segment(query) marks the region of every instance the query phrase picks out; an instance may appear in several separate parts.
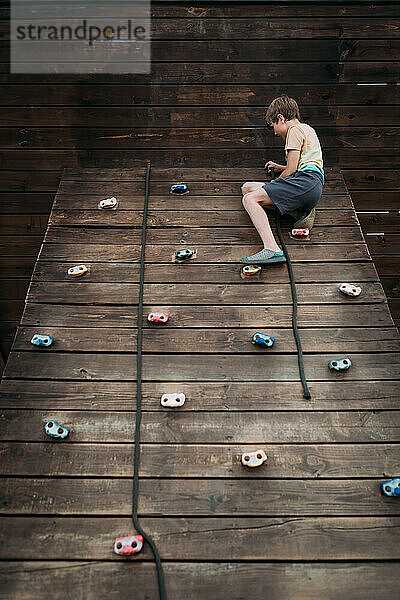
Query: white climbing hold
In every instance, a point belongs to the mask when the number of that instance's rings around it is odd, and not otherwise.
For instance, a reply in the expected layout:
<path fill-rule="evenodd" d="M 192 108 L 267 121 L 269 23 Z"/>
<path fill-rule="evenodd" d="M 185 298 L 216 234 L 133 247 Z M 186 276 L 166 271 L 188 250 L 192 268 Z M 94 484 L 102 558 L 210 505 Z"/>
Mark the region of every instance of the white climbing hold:
<path fill-rule="evenodd" d="M 242 272 L 244 276 L 252 276 L 260 272 L 261 270 L 261 266 L 259 265 L 247 265 L 242 268 Z"/>
<path fill-rule="evenodd" d="M 183 393 L 173 393 L 169 394 L 166 394 L 162 395 L 161 400 L 161 405 L 165 407 L 172 407 L 170 408 L 181 407 L 185 402 L 185 394 Z"/>
<path fill-rule="evenodd" d="M 348 296 L 353 296 L 355 297 L 360 295 L 361 291 L 361 287 L 359 287 L 353 284 L 346 283 L 342 283 L 339 287 L 339 291 Z"/>
<path fill-rule="evenodd" d="M 112 209 L 117 207 L 118 205 L 118 200 L 114 197 L 110 197 L 112 198 L 105 199 L 100 201 L 98 205 L 99 210 L 100 209 Z"/>
<path fill-rule="evenodd" d="M 263 463 L 267 461 L 267 456 L 262 449 L 253 452 L 247 453 L 242 454 L 241 460 L 243 465 L 249 467 L 260 467 Z"/>
<path fill-rule="evenodd" d="M 305 228 L 297 229 L 295 228 L 291 230 L 290 235 L 293 239 L 308 239 L 310 234 L 310 232 L 309 228 Z"/>
<path fill-rule="evenodd" d="M 88 272 L 88 268 L 84 265 L 76 265 L 78 266 L 71 267 L 67 272 L 69 276 L 74 277 L 82 276 L 84 274 Z"/>

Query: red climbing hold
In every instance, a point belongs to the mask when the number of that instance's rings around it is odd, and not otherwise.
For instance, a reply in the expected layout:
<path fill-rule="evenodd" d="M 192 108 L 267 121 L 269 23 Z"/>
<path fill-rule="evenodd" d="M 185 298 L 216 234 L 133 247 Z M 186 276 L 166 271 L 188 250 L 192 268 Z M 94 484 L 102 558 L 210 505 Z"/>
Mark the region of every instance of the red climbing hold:
<path fill-rule="evenodd" d="M 150 312 L 148 316 L 148 321 L 156 323 L 163 323 L 167 322 L 169 318 L 169 314 L 168 313 Z"/>
<path fill-rule="evenodd" d="M 114 542 L 114 552 L 119 555 L 128 556 L 138 553 L 142 549 L 143 545 L 143 538 L 140 534 L 131 536 L 116 538 Z"/>

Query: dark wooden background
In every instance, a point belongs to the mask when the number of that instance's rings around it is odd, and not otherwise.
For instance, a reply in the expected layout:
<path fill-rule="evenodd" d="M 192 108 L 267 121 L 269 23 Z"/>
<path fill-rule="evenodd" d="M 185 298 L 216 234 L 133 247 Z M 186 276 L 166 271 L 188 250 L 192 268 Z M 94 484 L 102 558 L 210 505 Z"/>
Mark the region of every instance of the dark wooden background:
<path fill-rule="evenodd" d="M 340 166 L 357 211 L 367 241 L 390 302 L 393 318 L 400 324 L 399 279 L 399 120 L 400 12 L 398 3 L 322 2 L 270 2 L 248 3 L 219 1 L 210 3 L 178 3 L 156 2 L 152 4 L 152 66 L 151 75 L 10 75 L 8 58 L 9 18 L 8 3 L 0 3 L 0 81 L 2 87 L 0 121 L 0 167 L 1 259 L 2 269 L 0 339 L 3 358 L 7 355 L 22 309 L 31 272 L 44 232 L 53 199 L 64 167 L 130 167 L 144 164 L 149 160 L 158 167 L 194 166 L 235 167 L 260 167 L 268 160 L 284 161 L 282 141 L 264 127 L 265 108 L 273 98 L 285 92 L 296 99 L 301 109 L 301 120 L 313 126 L 320 137 L 326 166 Z"/>

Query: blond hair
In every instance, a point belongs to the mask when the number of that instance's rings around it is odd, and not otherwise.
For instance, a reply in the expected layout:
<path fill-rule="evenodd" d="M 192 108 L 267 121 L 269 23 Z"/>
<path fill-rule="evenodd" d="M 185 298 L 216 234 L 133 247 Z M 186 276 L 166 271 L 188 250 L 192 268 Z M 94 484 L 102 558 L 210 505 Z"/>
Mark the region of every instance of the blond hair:
<path fill-rule="evenodd" d="M 294 99 L 289 97 L 289 96 L 285 94 L 281 96 L 274 99 L 270 104 L 265 115 L 265 119 L 268 124 L 276 123 L 278 120 L 278 114 L 282 114 L 286 119 L 286 120 L 290 120 L 296 118 L 300 121 L 300 113 L 299 108 L 297 103 Z"/>

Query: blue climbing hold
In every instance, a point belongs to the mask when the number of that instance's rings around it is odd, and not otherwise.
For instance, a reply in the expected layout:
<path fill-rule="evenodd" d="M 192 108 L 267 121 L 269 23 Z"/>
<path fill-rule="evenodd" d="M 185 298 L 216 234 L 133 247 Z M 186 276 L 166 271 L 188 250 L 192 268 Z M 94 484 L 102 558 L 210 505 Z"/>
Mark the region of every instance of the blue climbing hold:
<path fill-rule="evenodd" d="M 400 478 L 394 478 L 394 479 L 387 481 L 383 482 L 381 485 L 382 490 L 385 495 L 390 496 L 400 496 Z"/>
<path fill-rule="evenodd" d="M 346 358 L 341 359 L 331 360 L 329 364 L 329 368 L 332 370 L 339 371 L 344 371 L 349 369 L 352 363 L 351 363 L 350 359 Z"/>
<path fill-rule="evenodd" d="M 262 333 L 258 332 L 257 332 L 253 335 L 252 339 L 252 343 L 260 345 L 266 347 L 271 347 L 274 343 L 275 339 L 272 337 Z"/>
<path fill-rule="evenodd" d="M 62 426 L 57 422 L 55 421 L 50 421 L 45 424 L 45 433 L 51 437 L 55 438 L 62 439 L 68 436 L 69 432 L 69 431 L 68 427 Z"/>
<path fill-rule="evenodd" d="M 47 335 L 36 334 L 31 338 L 31 343 L 34 345 L 43 347 L 47 347 L 51 346 L 54 340 L 53 336 Z"/>
<path fill-rule="evenodd" d="M 188 193 L 189 190 L 187 184 L 183 183 L 179 183 L 181 184 L 177 184 L 171 185 L 170 192 L 176 194 L 183 194 Z"/>
<path fill-rule="evenodd" d="M 189 249 L 180 249 L 182 250 L 177 250 L 175 253 L 175 259 L 181 261 L 179 260 L 183 260 L 188 259 L 192 257 L 194 253 L 193 250 Z"/>

